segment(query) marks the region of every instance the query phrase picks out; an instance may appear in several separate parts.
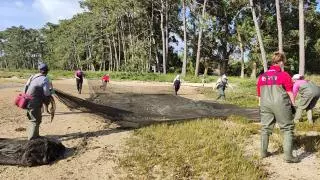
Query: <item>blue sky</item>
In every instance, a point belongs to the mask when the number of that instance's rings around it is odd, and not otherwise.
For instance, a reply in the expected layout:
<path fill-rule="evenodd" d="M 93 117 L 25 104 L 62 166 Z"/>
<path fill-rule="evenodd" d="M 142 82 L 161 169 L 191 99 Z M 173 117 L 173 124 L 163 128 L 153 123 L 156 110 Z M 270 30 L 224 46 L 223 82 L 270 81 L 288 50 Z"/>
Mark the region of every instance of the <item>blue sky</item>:
<path fill-rule="evenodd" d="M 47 22 L 57 23 L 59 19 L 64 19 L 71 18 L 75 14 L 82 11 L 79 4 L 78 0 L 0 0 L 0 30 L 3 30 L 9 27 L 22 25 L 28 28 L 40 28 Z"/>

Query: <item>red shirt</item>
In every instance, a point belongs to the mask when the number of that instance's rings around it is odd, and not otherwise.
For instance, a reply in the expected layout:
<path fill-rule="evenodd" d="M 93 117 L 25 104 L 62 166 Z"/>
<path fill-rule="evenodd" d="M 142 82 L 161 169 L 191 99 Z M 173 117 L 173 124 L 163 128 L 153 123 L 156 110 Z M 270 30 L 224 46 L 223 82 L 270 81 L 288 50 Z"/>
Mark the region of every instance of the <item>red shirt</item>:
<path fill-rule="evenodd" d="M 257 84 L 257 93 L 260 98 L 260 87 L 263 86 L 270 86 L 277 85 L 277 86 L 281 85 L 287 93 L 288 92 L 292 92 L 293 84 L 291 77 L 287 72 L 282 71 L 280 67 L 278 66 L 271 66 L 268 71 L 259 76 Z"/>
<path fill-rule="evenodd" d="M 110 77 L 108 75 L 104 75 L 102 78 L 103 81 L 108 82 L 109 82 Z"/>

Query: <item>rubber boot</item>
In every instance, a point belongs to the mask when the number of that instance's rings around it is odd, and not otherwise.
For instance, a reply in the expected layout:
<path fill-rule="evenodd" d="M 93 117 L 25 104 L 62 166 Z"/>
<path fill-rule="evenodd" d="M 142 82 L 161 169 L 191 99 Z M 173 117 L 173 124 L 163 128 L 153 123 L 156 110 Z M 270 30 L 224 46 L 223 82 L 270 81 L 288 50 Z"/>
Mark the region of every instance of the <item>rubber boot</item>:
<path fill-rule="evenodd" d="M 296 111 L 294 119 L 295 124 L 296 123 L 300 122 L 300 121 L 302 114 L 303 110 L 301 108 L 297 108 Z"/>
<path fill-rule="evenodd" d="M 264 158 L 270 156 L 270 153 L 266 150 L 268 150 L 269 138 L 269 136 L 265 134 L 263 135 L 261 135 L 261 158 Z"/>
<path fill-rule="evenodd" d="M 301 161 L 296 157 L 295 158 L 292 154 L 293 148 L 292 143 L 293 145 L 293 136 L 292 132 L 288 131 L 287 131 L 283 133 L 283 139 L 284 137 L 283 141 L 284 157 L 285 162 L 290 163 L 297 163 Z"/>
<path fill-rule="evenodd" d="M 39 124 L 38 124 L 35 122 L 30 122 L 29 129 L 28 140 L 34 139 L 38 137 L 39 137 Z"/>
<path fill-rule="evenodd" d="M 312 110 L 310 109 L 308 110 L 307 111 L 307 117 L 310 124 L 313 124 L 314 123 L 312 117 Z"/>

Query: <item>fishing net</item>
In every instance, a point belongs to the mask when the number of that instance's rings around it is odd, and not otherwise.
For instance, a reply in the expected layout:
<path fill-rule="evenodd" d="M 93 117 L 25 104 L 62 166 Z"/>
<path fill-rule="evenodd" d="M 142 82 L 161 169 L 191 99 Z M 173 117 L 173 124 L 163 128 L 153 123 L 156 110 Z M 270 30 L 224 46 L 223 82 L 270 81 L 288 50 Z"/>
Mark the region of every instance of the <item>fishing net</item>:
<path fill-rule="evenodd" d="M 10 139 L 6 139 L 0 138 L 0 164 L 5 165 L 11 165 L 32 166 L 49 164 L 64 156 L 65 148 L 60 142 L 55 140 L 44 137 L 39 138 L 35 139 L 28 141 L 29 140 Z"/>
<path fill-rule="evenodd" d="M 99 81 L 92 80 L 88 80 L 89 87 L 91 95 L 89 99 L 85 100 L 71 95 L 59 90 L 56 90 L 56 94 L 59 100 L 71 109 L 77 109 L 83 111 L 102 115 L 103 116 L 112 121 L 120 122 L 123 121 L 135 123 L 140 127 L 146 125 L 162 122 L 170 122 L 209 117 L 226 117 L 232 115 L 241 115 L 247 117 L 252 120 L 259 121 L 258 109 L 244 109 L 233 105 L 221 104 L 209 101 L 196 101 L 179 96 L 174 95 L 173 89 L 168 86 L 158 86 L 151 88 L 144 85 L 140 87 L 121 84 L 108 84 L 106 92 L 103 89 Z"/>

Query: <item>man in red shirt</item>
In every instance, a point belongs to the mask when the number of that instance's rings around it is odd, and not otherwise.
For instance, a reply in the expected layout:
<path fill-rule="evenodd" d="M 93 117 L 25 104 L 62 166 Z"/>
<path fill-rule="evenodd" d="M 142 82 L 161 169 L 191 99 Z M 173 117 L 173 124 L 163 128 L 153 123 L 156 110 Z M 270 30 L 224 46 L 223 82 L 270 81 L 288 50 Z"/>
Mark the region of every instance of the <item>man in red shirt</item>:
<path fill-rule="evenodd" d="M 294 124 L 293 120 L 292 107 L 294 100 L 292 91 L 293 85 L 290 75 L 282 69 L 286 60 L 284 54 L 279 52 L 275 52 L 272 58 L 272 65 L 268 71 L 259 76 L 257 84 L 257 93 L 259 97 L 260 113 L 262 127 L 261 134 L 261 157 L 264 158 L 271 154 L 267 152 L 269 141 L 269 137 L 272 133 L 275 123 L 278 123 L 280 129 L 283 133 L 283 146 L 285 158 L 284 158 L 286 162 L 291 163 L 296 163 L 300 160 L 292 155 L 292 147 Z"/>
<path fill-rule="evenodd" d="M 110 79 L 109 74 L 105 74 L 101 79 L 102 81 L 102 85 L 99 87 L 102 88 L 105 92 L 107 84 L 108 83 Z"/>

